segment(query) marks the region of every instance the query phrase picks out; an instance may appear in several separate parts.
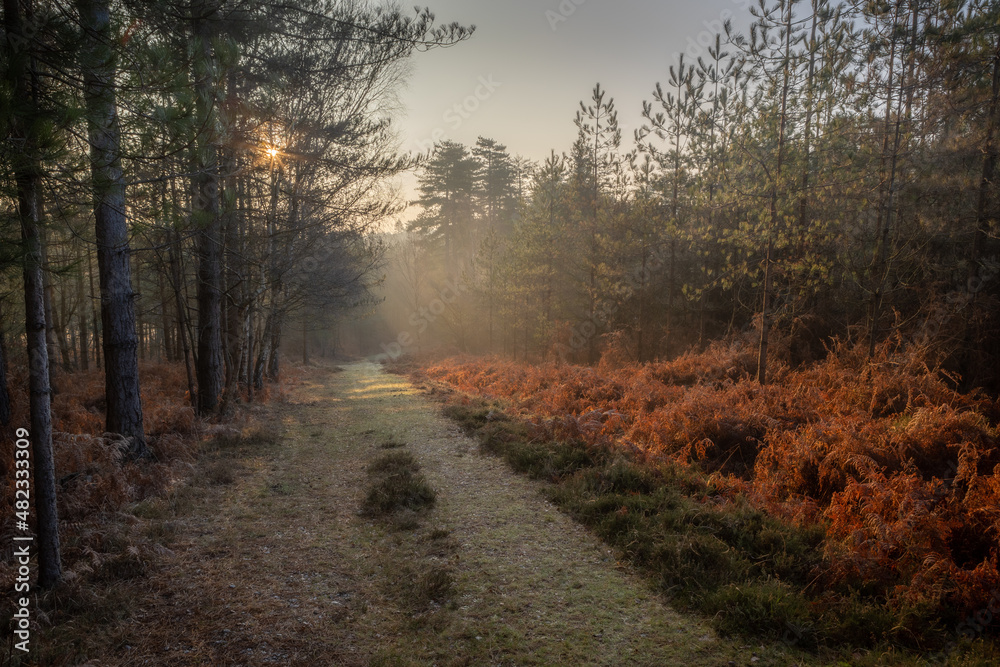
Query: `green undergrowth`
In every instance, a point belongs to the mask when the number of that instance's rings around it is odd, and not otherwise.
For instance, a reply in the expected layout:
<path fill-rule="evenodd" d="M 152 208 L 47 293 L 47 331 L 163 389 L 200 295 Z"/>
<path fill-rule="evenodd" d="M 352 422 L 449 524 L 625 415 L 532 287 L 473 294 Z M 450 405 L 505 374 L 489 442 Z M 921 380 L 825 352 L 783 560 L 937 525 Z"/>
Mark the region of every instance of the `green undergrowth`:
<path fill-rule="evenodd" d="M 953 637 L 946 631 L 961 620 L 935 618 L 918 610 L 889 610 L 879 598 L 853 589 L 821 590 L 815 583 L 823 567 L 824 525 L 794 526 L 755 508 L 741 498 L 722 498 L 709 477 L 697 469 L 668 462 L 638 461 L 626 454 L 577 442 L 540 442 L 531 438 L 526 424 L 505 414 L 503 405 L 474 397 L 445 405 L 444 414 L 480 441 L 483 449 L 504 459 L 516 471 L 551 483 L 544 492 L 560 509 L 591 529 L 644 574 L 675 604 L 707 614 L 720 634 L 760 642 L 783 642 L 802 650 L 825 655 L 850 653 L 850 664 L 933 664 L 943 657 L 951 664 L 997 664 L 994 647 L 982 643 L 949 645 Z"/>

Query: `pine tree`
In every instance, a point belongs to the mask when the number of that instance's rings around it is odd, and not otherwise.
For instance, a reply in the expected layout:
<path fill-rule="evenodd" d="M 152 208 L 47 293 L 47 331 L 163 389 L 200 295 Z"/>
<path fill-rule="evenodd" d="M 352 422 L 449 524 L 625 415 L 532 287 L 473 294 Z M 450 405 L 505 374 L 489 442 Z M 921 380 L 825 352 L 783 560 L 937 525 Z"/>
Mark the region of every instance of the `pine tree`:
<path fill-rule="evenodd" d="M 36 56 L 42 18 L 34 13 L 33 3 L 16 0 L 3 0 L 6 55 L 5 79 L 10 91 L 8 126 L 9 135 L 18 149 L 11 157 L 23 251 L 23 276 L 25 307 L 25 328 L 29 368 L 30 438 L 32 445 L 33 490 L 38 541 L 39 587 L 50 588 L 61 582 L 62 574 L 52 435 L 51 392 L 45 313 L 41 231 L 42 222 L 41 163 L 46 149 L 53 150 L 52 137 L 46 135 L 44 128 L 52 126 L 51 117 L 42 106 Z"/>
<path fill-rule="evenodd" d="M 598 338 L 605 324 L 603 316 L 598 309 L 604 291 L 602 284 L 602 244 L 612 212 L 607 199 L 619 182 L 623 170 L 620 152 L 621 132 L 613 99 L 597 84 L 592 93 L 590 104 L 581 103 L 574 122 L 578 132 L 572 155 L 574 168 L 574 188 L 578 194 L 581 237 L 583 241 L 582 253 L 587 313 L 583 335 L 587 341 L 587 359 L 590 364 L 596 363 Z"/>
<path fill-rule="evenodd" d="M 797 65 L 796 54 L 793 49 L 801 39 L 800 24 L 794 20 L 793 10 L 796 0 L 779 0 L 769 8 L 762 0 L 760 7 L 750 9 L 757 20 L 751 25 L 750 40 L 740 37 L 733 41 L 742 51 L 747 64 L 748 77 L 759 83 L 752 99 L 751 114 L 760 126 L 747 132 L 743 149 L 755 154 L 757 165 L 763 176 L 765 189 L 761 196 L 768 202 L 767 209 L 756 213 L 759 226 L 750 235 L 763 237 L 764 246 L 761 273 L 759 320 L 760 326 L 756 375 L 759 384 L 767 383 L 768 351 L 776 301 L 776 279 L 785 276 L 786 269 L 778 255 L 787 255 L 789 203 L 793 194 L 786 172 L 794 129 L 793 107 L 797 93 L 795 74 Z"/>
<path fill-rule="evenodd" d="M 643 117 L 647 120 L 636 136 L 643 150 L 655 158 L 663 176 L 663 197 L 668 211 L 667 232 L 669 255 L 667 260 L 666 319 L 666 349 L 670 355 L 672 344 L 670 338 L 673 334 L 675 302 L 679 289 L 678 272 L 678 244 L 684 228 L 682 217 L 689 217 L 686 211 L 682 211 L 682 195 L 687 186 L 688 143 L 694 132 L 704 92 L 703 81 L 696 81 L 694 65 L 686 64 L 682 53 L 676 66 L 670 66 L 668 73 L 668 89 L 666 93 L 660 83 L 656 84 L 653 95 L 660 108 L 654 111 L 653 103 L 643 101 Z M 651 135 L 666 143 L 666 150 L 661 149 L 650 140 Z"/>
<path fill-rule="evenodd" d="M 431 158 L 423 168 L 419 181 L 420 203 L 426 212 L 411 225 L 411 229 L 418 230 L 427 242 L 443 251 L 443 262 L 449 271 L 454 271 L 471 258 L 474 240 L 474 226 L 473 203 L 476 170 L 480 166 L 464 145 L 446 140 L 437 146 Z"/>
<path fill-rule="evenodd" d="M 566 159 L 552 151 L 533 176 L 531 188 L 532 195 L 523 220 L 518 226 L 515 233 L 514 252 L 516 271 L 531 288 L 535 295 L 538 311 L 534 319 L 534 341 L 543 349 L 550 348 L 556 320 L 562 315 L 560 307 L 561 283 L 573 249 L 565 242 L 570 238 Z"/>
<path fill-rule="evenodd" d="M 84 39 L 80 59 L 84 77 L 84 93 L 87 107 L 98 266 L 100 277 L 107 431 L 128 437 L 130 444 L 128 454 L 131 458 L 147 458 L 149 454 L 144 435 L 139 379 L 135 314 L 130 262 L 129 231 L 126 218 L 125 184 L 121 163 L 121 136 L 114 84 L 116 69 L 109 3 L 105 0 L 76 0 Z"/>
<path fill-rule="evenodd" d="M 692 240 L 701 253 L 698 284 L 690 286 L 690 293 L 698 299 L 698 343 L 700 348 L 706 341 L 706 320 L 710 293 L 717 288 L 723 272 L 719 259 L 723 252 L 722 238 L 731 231 L 731 223 L 727 225 L 725 209 L 729 201 L 724 190 L 733 129 L 733 108 L 740 85 L 742 61 L 738 56 L 727 51 L 722 34 L 717 34 L 714 43 L 708 47 L 708 59 L 699 58 L 696 73 L 698 80 L 697 85 L 705 94 L 690 142 L 691 159 L 696 175 L 694 206 L 700 210 L 704 223 L 701 228 L 693 221 Z M 729 33 L 732 29 L 728 22 L 724 27 Z"/>
<path fill-rule="evenodd" d="M 198 319 L 197 367 L 198 387 L 198 406 L 200 414 L 212 414 L 218 409 L 224 382 L 224 360 L 222 346 L 222 291 L 220 189 L 218 147 L 219 137 L 216 94 L 219 89 L 218 55 L 213 51 L 213 42 L 220 38 L 217 0 L 195 0 L 189 9 L 193 41 L 192 78 L 199 132 L 193 152 L 192 201 L 192 218 L 197 231 L 198 280 L 197 285 Z"/>
<path fill-rule="evenodd" d="M 512 159 L 505 146 L 492 139 L 479 137 L 471 153 L 480 163 L 475 175 L 475 187 L 480 219 L 484 221 L 487 232 L 494 229 L 499 233 L 505 235 L 510 234 L 510 227 L 515 210 L 517 195 L 515 182 L 516 174 Z"/>

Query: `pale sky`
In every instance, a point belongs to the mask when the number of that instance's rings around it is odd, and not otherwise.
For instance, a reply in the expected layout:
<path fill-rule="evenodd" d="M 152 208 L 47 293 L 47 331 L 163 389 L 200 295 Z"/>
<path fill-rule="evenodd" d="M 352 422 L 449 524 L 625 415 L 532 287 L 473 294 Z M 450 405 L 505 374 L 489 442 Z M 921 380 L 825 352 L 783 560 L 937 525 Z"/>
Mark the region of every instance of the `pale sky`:
<path fill-rule="evenodd" d="M 505 143 L 510 153 L 541 162 L 553 148 L 557 153 L 568 152 L 577 133 L 573 121 L 581 100 L 588 101 L 597 82 L 615 99 L 623 132 L 623 150 L 631 149 L 633 132 L 641 123 L 642 100 L 651 100 L 654 84 L 666 81 L 668 69 L 682 51 L 690 63 L 712 39 L 728 16 L 739 30 L 750 24 L 749 0 L 483 0 L 428 0 L 428 4 L 441 23 L 476 24 L 477 30 L 470 40 L 453 47 L 414 55 L 408 85 L 400 92 L 401 112 L 397 125 L 403 150 L 425 151 L 437 140 L 448 139 L 472 146 L 480 135 Z M 405 198 L 413 199 L 416 179 L 409 175 L 400 184 Z M 403 219 L 414 217 L 413 208 Z"/>

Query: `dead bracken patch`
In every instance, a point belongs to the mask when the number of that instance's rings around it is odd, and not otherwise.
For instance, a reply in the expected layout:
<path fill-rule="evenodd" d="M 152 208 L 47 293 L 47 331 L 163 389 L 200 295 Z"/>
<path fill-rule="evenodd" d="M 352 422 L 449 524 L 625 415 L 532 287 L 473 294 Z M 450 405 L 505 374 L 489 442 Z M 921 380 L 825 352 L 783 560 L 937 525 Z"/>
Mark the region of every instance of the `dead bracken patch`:
<path fill-rule="evenodd" d="M 996 402 L 979 392 L 959 392 L 950 378 L 928 367 L 910 350 L 884 348 L 870 361 L 865 350 L 836 346 L 826 359 L 794 370 L 784 369 L 763 387 L 739 369 L 749 350 L 735 343 L 667 361 L 613 368 L 521 363 L 498 359 L 456 359 L 436 362 L 414 375 L 416 381 L 446 385 L 444 413 L 520 472 L 555 483 L 549 497 L 617 548 L 622 557 L 648 571 L 664 591 L 709 614 L 721 632 L 779 639 L 790 624 L 798 629 L 796 645 L 803 648 L 840 647 L 878 651 L 887 646 L 913 651 L 945 648 L 955 639 L 955 629 L 987 606 L 1000 586 L 1000 463 Z M 970 655 L 996 654 L 996 624 L 984 626 Z"/>

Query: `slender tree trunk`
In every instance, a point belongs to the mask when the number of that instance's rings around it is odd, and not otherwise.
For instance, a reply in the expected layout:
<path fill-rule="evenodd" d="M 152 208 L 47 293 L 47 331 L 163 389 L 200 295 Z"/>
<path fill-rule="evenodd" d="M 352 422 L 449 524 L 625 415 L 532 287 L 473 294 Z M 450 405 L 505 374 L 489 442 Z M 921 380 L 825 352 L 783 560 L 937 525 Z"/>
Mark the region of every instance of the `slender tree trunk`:
<path fill-rule="evenodd" d="M 280 363 L 279 352 L 281 343 L 282 329 L 282 323 L 280 315 L 275 315 L 272 325 L 270 345 L 271 351 L 268 362 L 267 371 L 267 379 L 273 382 L 280 381 Z"/>
<path fill-rule="evenodd" d="M 84 40 L 81 57 L 87 109 L 99 279 L 100 285 L 105 377 L 106 427 L 109 432 L 123 435 L 130 439 L 129 456 L 134 459 L 150 457 L 144 434 L 137 353 L 137 339 L 134 295 L 131 278 L 130 252 L 125 199 L 125 182 L 121 165 L 120 130 L 114 85 L 116 69 L 108 0 L 77 0 Z"/>
<path fill-rule="evenodd" d="M 100 327 L 100 318 L 97 294 L 94 283 L 94 273 L 92 264 L 91 253 L 86 253 L 87 261 L 87 270 L 89 286 L 89 293 L 91 308 L 91 328 L 93 332 L 93 351 L 95 363 L 99 368 L 102 364 L 101 344 L 102 334 Z"/>
<path fill-rule="evenodd" d="M 642 249 L 642 270 L 638 292 L 638 308 L 639 306 L 638 319 L 636 353 L 637 362 L 642 363 L 645 359 L 644 338 L 646 314 L 645 302 L 646 298 L 647 262 L 647 247 L 644 237 Z"/>
<path fill-rule="evenodd" d="M 666 333 L 664 343 L 664 352 L 668 359 L 672 357 L 673 337 L 673 322 L 674 296 L 676 289 L 676 237 L 670 238 L 670 256 L 668 274 L 667 303 L 666 316 Z M 676 226 L 674 232 L 676 235 Z"/>
<path fill-rule="evenodd" d="M 252 385 L 254 389 L 259 390 L 263 389 L 265 374 L 269 366 L 270 347 L 273 340 L 273 322 L 272 315 L 269 314 L 266 319 L 263 333 L 259 338 L 259 346 L 260 348 L 254 368 Z"/>
<path fill-rule="evenodd" d="M 49 367 L 49 385 L 53 395 L 59 392 L 54 362 L 57 356 L 57 347 L 55 338 L 54 319 L 52 304 L 53 288 L 47 246 L 46 229 L 39 227 L 39 241 L 41 256 L 43 291 L 43 304 L 46 326 L 45 333 L 47 353 L 50 362 Z M 35 191 L 36 200 L 35 205 L 38 210 L 37 219 L 41 221 L 44 217 L 44 207 L 41 181 Z"/>
<path fill-rule="evenodd" d="M 171 325 L 169 315 L 169 299 L 165 287 L 162 268 L 157 274 L 157 288 L 159 300 L 160 317 L 162 332 L 162 353 L 167 362 L 171 363 L 177 360 L 176 351 L 173 344 L 173 338 L 171 335 Z"/>
<path fill-rule="evenodd" d="M 74 371 L 71 355 L 72 347 L 67 339 L 67 329 L 69 328 L 70 318 L 66 300 L 66 289 L 60 289 L 59 296 L 59 318 L 53 320 L 53 328 L 56 334 L 59 350 L 61 363 L 63 372 L 68 373 Z"/>
<path fill-rule="evenodd" d="M 244 363 L 245 377 L 244 382 L 247 389 L 248 401 L 252 403 L 254 396 L 254 391 L 256 388 L 256 382 L 254 360 L 254 354 L 257 344 L 256 325 L 255 327 L 256 315 L 256 303 L 252 301 L 248 310 L 246 327 L 247 331 L 246 337 L 248 342 L 246 344 L 247 350 Z"/>
<path fill-rule="evenodd" d="M 25 317 L 29 372 L 32 455 L 34 469 L 36 521 L 39 540 L 39 587 L 49 588 L 61 581 L 62 577 L 52 435 L 51 406 L 51 389 L 49 383 L 49 360 L 45 333 L 44 288 L 36 190 L 40 180 L 38 174 L 22 173 L 17 175 L 19 196 L 19 208 L 25 252 L 24 265 Z"/>
<path fill-rule="evenodd" d="M 767 383 L 767 365 L 772 304 L 771 293 L 773 284 L 772 257 L 774 244 L 773 239 L 769 239 L 765 256 L 761 330 L 758 353 L 757 380 L 762 385 Z"/>
<path fill-rule="evenodd" d="M 137 331 L 138 351 L 139 360 L 146 361 L 146 352 L 148 344 L 148 329 L 144 316 L 145 314 L 142 308 L 136 309 L 136 322 L 135 326 Z"/>
<path fill-rule="evenodd" d="M 786 137 L 788 96 L 790 91 L 790 51 L 792 20 L 792 0 L 785 0 L 787 7 L 787 18 L 785 26 L 785 44 L 777 153 L 776 167 L 771 188 L 770 216 L 768 234 L 768 243 L 765 258 L 763 291 L 761 316 L 762 320 L 758 352 L 757 381 L 762 385 L 767 383 L 767 374 L 769 339 L 773 305 L 772 291 L 774 278 L 773 273 L 774 238 L 778 225 L 778 188 L 782 174 Z"/>
<path fill-rule="evenodd" d="M 198 346 L 197 365 L 198 387 L 198 406 L 200 414 L 210 414 L 217 411 L 224 386 L 224 357 L 222 348 L 221 227 L 215 102 L 214 57 L 212 50 L 212 22 L 217 18 L 214 0 L 196 3 L 192 9 L 193 29 L 195 43 L 194 74 L 197 114 L 206 130 L 197 141 L 195 171 L 193 179 L 193 213 L 198 231 L 196 239 L 196 253 L 198 260 L 197 300 L 198 304 Z"/>
<path fill-rule="evenodd" d="M 714 220 L 715 190 L 719 174 L 717 161 L 716 134 L 719 117 L 720 103 L 719 99 L 720 65 L 723 55 L 721 41 L 721 36 L 717 36 L 714 55 L 714 64 L 712 77 L 714 90 L 712 100 L 712 108 L 710 120 L 708 173 L 709 177 L 708 190 L 707 227 L 710 233 L 714 233 Z M 705 324 L 708 294 L 711 283 L 711 269 L 709 265 L 710 259 L 715 253 L 711 250 L 712 242 L 707 240 L 708 247 L 706 260 L 702 263 L 703 285 L 699 297 L 698 330 L 698 346 L 699 350 L 705 349 Z M 723 114 L 723 126 L 725 123 L 725 114 Z"/>
<path fill-rule="evenodd" d="M 2 327 L 3 317 L 2 308 L 4 303 L 0 300 L 0 426 L 7 426 L 11 418 L 11 405 L 7 378 L 8 370 L 8 356 L 5 338 L 5 333 Z"/>
<path fill-rule="evenodd" d="M 17 194 L 17 209 L 24 248 L 23 276 L 25 301 L 25 330 L 29 364 L 30 430 L 34 484 L 35 513 L 38 542 L 39 588 L 52 588 L 62 580 L 51 419 L 51 387 L 49 381 L 49 362 L 46 333 L 44 288 L 40 226 L 40 197 L 41 175 L 37 154 L 39 150 L 35 124 L 31 122 L 38 107 L 38 81 L 23 24 L 22 3 L 17 0 L 3 0 L 4 22 L 7 38 L 8 74 L 15 104 L 31 107 L 12 109 L 10 118 L 12 134 L 21 149 L 12 156 L 13 175 Z M 29 1 L 26 14 L 30 21 L 31 5 Z"/>
<path fill-rule="evenodd" d="M 178 326 L 178 334 L 184 359 L 189 396 L 193 407 L 197 407 L 197 393 L 191 354 L 191 349 L 185 296 L 182 290 L 182 268 L 180 263 L 181 249 L 180 237 L 177 232 L 173 232 L 174 237 L 168 248 L 168 260 L 171 270 L 171 281 L 176 309 L 176 315 Z"/>
<path fill-rule="evenodd" d="M 78 368 L 77 351 L 77 332 L 75 328 L 70 327 L 70 337 L 69 341 L 70 348 L 72 355 L 71 361 L 74 369 Z"/>
<path fill-rule="evenodd" d="M 815 62 L 815 53 L 817 46 L 816 37 L 818 20 L 819 0 L 812 0 L 812 21 L 808 47 L 809 57 L 806 84 L 806 98 L 805 121 L 803 136 L 803 163 L 801 189 L 799 205 L 799 217 L 800 253 L 805 256 L 807 242 L 809 222 L 808 212 L 811 169 L 812 155 L 811 157 L 812 122 L 814 98 Z"/>
<path fill-rule="evenodd" d="M 228 210 L 224 218 L 225 224 L 224 274 L 225 286 L 224 302 L 225 306 L 225 343 L 224 347 L 225 361 L 225 380 L 224 401 L 226 406 L 240 394 L 237 390 L 239 381 L 241 358 L 243 347 L 243 324 L 246 304 L 242 294 L 246 269 L 240 231 L 242 199 L 242 188 L 238 178 L 227 175 L 227 187 L 231 192 L 235 192 L 235 210 Z M 235 174 L 237 170 L 236 155 L 231 151 L 227 151 L 227 174 Z M 230 81 L 231 90 L 234 84 Z"/>
<path fill-rule="evenodd" d="M 593 214 L 592 227 L 590 231 L 590 259 L 589 308 L 590 324 L 595 329 L 588 338 L 588 365 L 594 365 L 597 361 L 597 339 L 598 335 L 596 317 L 596 311 L 598 295 L 597 290 L 597 271 L 600 260 L 598 256 L 599 250 L 598 232 L 600 223 L 600 197 L 601 193 L 600 179 L 599 151 L 601 132 L 601 106 L 599 102 L 595 105 L 594 130 L 594 143 L 592 159 L 593 163 Z"/>
<path fill-rule="evenodd" d="M 79 271 L 76 284 L 77 291 L 79 331 L 79 357 L 80 367 L 84 372 L 89 371 L 89 342 L 88 319 L 90 315 L 87 305 L 86 294 L 83 277 L 83 271 L 82 252 L 78 257 L 78 261 Z"/>
<path fill-rule="evenodd" d="M 525 323 L 523 327 L 524 357 L 525 361 L 527 362 L 529 358 L 529 330 L 527 320 L 528 315 L 529 317 L 529 298 L 526 292 L 524 299 Z"/>
<path fill-rule="evenodd" d="M 268 236 L 269 258 L 268 281 L 267 286 L 271 296 L 265 331 L 260 343 L 262 357 L 258 364 L 259 368 L 255 372 L 255 384 L 259 390 L 263 385 L 263 379 L 278 380 L 278 353 L 281 335 L 282 302 L 283 288 L 281 277 L 281 248 L 278 243 L 278 208 L 280 189 L 284 174 L 283 166 L 279 163 L 277 167 L 271 193 L 271 216 Z M 291 200 L 292 206 L 289 229 L 294 228 L 296 198 L 294 193 L 297 187 L 296 176 L 290 173 L 289 187 L 293 193 Z"/>
<path fill-rule="evenodd" d="M 671 202 L 672 228 L 670 242 L 670 260 L 668 272 L 667 305 L 665 317 L 665 323 L 666 335 L 664 341 L 664 351 L 668 359 L 672 357 L 673 337 L 673 330 L 674 298 L 676 291 L 676 266 L 677 244 L 676 237 L 680 230 L 679 211 L 679 184 L 681 165 L 681 156 L 680 147 L 682 135 L 682 123 L 683 117 L 682 100 L 685 77 L 683 59 L 679 63 L 676 90 L 676 102 L 674 124 L 674 140 L 672 196 Z"/>
<path fill-rule="evenodd" d="M 873 266 L 874 277 L 874 287 L 869 305 L 869 358 L 873 358 L 880 331 L 880 322 L 886 281 L 888 280 L 888 264 L 891 222 L 894 205 L 895 171 L 896 154 L 899 150 L 894 150 L 891 156 L 892 168 L 887 168 L 890 161 L 890 138 L 892 123 L 892 104 L 894 96 L 894 86 L 897 43 L 895 32 L 901 1 L 897 0 L 890 29 L 893 33 L 890 48 L 882 148 L 880 163 L 880 187 L 879 208 L 877 218 L 877 229 L 876 248 Z M 899 132 L 899 119 L 897 113 L 896 126 L 897 145 Z M 900 102 L 904 95 L 900 85 Z"/>
<path fill-rule="evenodd" d="M 589 275 L 589 322 L 592 327 L 597 328 L 596 314 L 597 300 L 597 279 L 596 250 L 592 245 L 591 258 L 591 263 Z M 588 338 L 588 364 L 593 366 L 597 361 L 596 343 L 598 335 L 595 330 Z"/>

